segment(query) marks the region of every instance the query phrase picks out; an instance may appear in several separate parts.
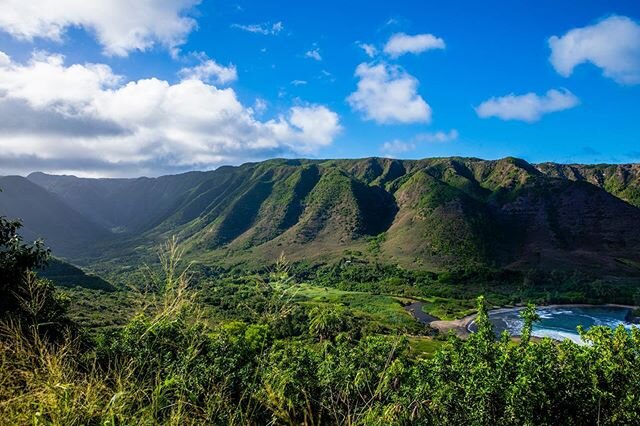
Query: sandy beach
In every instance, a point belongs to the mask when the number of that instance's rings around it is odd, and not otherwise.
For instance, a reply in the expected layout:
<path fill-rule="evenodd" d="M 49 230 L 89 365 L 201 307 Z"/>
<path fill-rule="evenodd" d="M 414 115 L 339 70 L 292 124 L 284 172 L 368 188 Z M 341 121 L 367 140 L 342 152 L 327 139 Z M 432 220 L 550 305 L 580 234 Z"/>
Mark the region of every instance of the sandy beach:
<path fill-rule="evenodd" d="M 438 320 L 430 322 L 429 325 L 434 328 L 445 334 L 453 330 L 458 337 L 466 337 L 470 334 L 469 327 L 474 320 L 477 314 L 474 313 L 459 319 L 453 320 Z M 635 305 L 613 304 L 604 304 L 600 305 L 586 304 L 552 304 L 550 305 L 537 305 L 537 308 L 586 307 L 613 307 L 633 309 L 637 309 L 639 307 Z M 517 306 L 513 307 L 502 307 L 489 310 L 489 314 L 503 312 L 511 310 L 521 310 L 525 308 L 525 306 Z"/>

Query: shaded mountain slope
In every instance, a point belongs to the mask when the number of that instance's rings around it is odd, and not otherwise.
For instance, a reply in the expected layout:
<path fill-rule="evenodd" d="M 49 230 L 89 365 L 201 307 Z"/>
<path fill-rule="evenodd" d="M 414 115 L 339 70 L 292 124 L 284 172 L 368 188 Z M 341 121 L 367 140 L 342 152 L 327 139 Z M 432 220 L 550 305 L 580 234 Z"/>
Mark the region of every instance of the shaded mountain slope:
<path fill-rule="evenodd" d="M 16 176 L 0 177 L 0 215 L 11 218 L 22 219 L 24 226 L 21 231 L 26 240 L 33 240 L 41 238 L 60 256 L 69 257 L 80 257 L 87 254 L 98 241 L 102 241 L 110 237 L 110 232 L 100 226 L 70 207 L 56 195 L 22 177 Z"/>
<path fill-rule="evenodd" d="M 206 173 L 198 172 L 185 173 L 187 174 L 166 176 L 154 178 L 120 179 L 89 179 L 72 176 L 58 176 L 41 173 L 33 173 L 28 176 L 29 180 L 58 196 L 72 208 L 94 222 L 114 232 L 141 232 L 157 224 L 170 214 L 185 197 L 203 178 Z"/>
<path fill-rule="evenodd" d="M 640 207 L 640 164 L 631 164 L 609 165 L 604 164 L 596 165 L 581 165 L 575 164 L 569 165 L 550 163 L 544 163 L 537 166 L 540 171 L 549 176 L 558 177 L 575 181 L 585 181 L 599 187 L 637 207 Z"/>

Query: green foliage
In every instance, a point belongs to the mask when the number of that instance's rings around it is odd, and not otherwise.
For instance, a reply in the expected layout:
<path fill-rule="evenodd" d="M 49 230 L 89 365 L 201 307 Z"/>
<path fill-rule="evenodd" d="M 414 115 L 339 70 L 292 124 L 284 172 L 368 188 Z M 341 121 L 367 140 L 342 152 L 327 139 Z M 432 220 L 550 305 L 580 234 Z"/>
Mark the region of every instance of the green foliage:
<path fill-rule="evenodd" d="M 37 241 L 32 245 L 24 244 L 18 231 L 21 227 L 21 223 L 0 217 L 0 320 L 15 322 L 19 327 L 30 328 L 37 336 L 46 336 L 50 339 L 57 340 L 73 326 L 66 315 L 66 308 L 68 301 L 64 294 L 55 291 L 53 283 L 48 280 L 38 278 L 32 270 L 46 266 L 50 255 L 49 250 L 45 249 L 41 241 Z"/>
<path fill-rule="evenodd" d="M 541 320 L 535 309 L 534 304 L 530 304 L 521 312 L 521 316 L 523 320 L 523 325 L 521 333 L 521 343 L 526 346 L 530 340 L 534 322 Z"/>
<path fill-rule="evenodd" d="M 192 284 L 189 266 L 181 266 L 182 249 L 174 239 L 164 246 L 160 258 L 161 272 L 151 268 L 140 288 L 140 310 L 126 324 L 95 336 L 92 344 L 82 344 L 70 335 L 54 343 L 40 337 L 34 327 L 20 328 L 8 321 L 0 325 L 0 416 L 8 424 L 175 424 L 454 425 L 507 425 L 570 424 L 636 424 L 640 414 L 640 331 L 595 327 L 581 334 L 588 345 L 531 339 L 531 328 L 538 317 L 532 304 L 523 311 L 524 333 L 517 344 L 505 333 L 497 341 L 488 317 L 488 302 L 479 296 L 476 306 L 478 331 L 464 340 L 451 335 L 444 341 L 421 336 L 402 337 L 403 329 L 371 329 L 359 312 L 366 311 L 366 297 L 373 298 L 369 306 L 387 313 L 402 307 L 390 296 L 296 284 L 294 271 L 282 256 L 261 277 L 225 277 L 219 282 Z M 455 287 L 457 279 L 492 278 L 497 271 L 458 272 L 442 275 L 410 273 L 400 268 L 378 267 L 383 279 L 416 280 L 415 289 Z M 35 312 L 34 323 L 65 313 L 59 298 L 40 298 L 38 291 L 52 297 L 51 284 L 32 278 L 19 296 L 25 313 Z M 365 285 L 372 271 L 361 265 L 352 270 L 347 262 L 332 271 L 347 285 Z M 219 288 L 217 296 L 197 294 Z M 526 284 L 534 288 L 538 283 L 533 279 Z M 246 297 L 244 306 L 234 305 Z M 230 299 L 232 306 L 220 306 Z"/>
<path fill-rule="evenodd" d="M 628 333 L 621 327 L 615 331 L 602 327 L 595 327 L 583 336 L 592 342 L 592 346 L 579 346 L 568 341 L 559 344 L 545 338 L 537 344 L 523 338 L 520 345 L 512 345 L 508 339 L 495 340 L 490 325 L 486 320 L 482 302 L 479 303 L 478 332 L 465 341 L 453 339 L 432 358 L 418 364 L 419 376 L 413 380 L 429 383 L 412 396 L 427 402 L 419 408 L 437 424 L 552 424 L 561 418 L 564 424 L 633 424 L 632 418 L 638 415 L 638 406 L 630 407 L 630 402 L 636 399 L 633 389 L 639 378 L 635 371 L 627 370 L 629 380 L 625 382 L 617 375 L 623 369 L 640 362 L 638 350 L 638 330 Z M 529 322 L 534 319 L 529 308 L 525 314 Z"/>
<path fill-rule="evenodd" d="M 21 222 L 17 221 L 11 221 L 0 215 L 0 313 L 3 313 L 17 305 L 16 304 L 11 292 L 20 285 L 21 281 L 25 279 L 25 274 L 32 269 L 45 266 L 49 258 L 49 250 L 45 249 L 42 241 L 37 241 L 32 245 L 27 245 L 22 242 L 22 238 L 18 231 L 22 226 Z"/>
<path fill-rule="evenodd" d="M 332 340 L 340 333 L 350 329 L 348 322 L 350 318 L 344 308 L 340 307 L 335 307 L 317 306 L 309 312 L 309 333 L 320 340 L 321 342 L 327 339 Z"/>
<path fill-rule="evenodd" d="M 386 233 L 382 233 L 378 235 L 373 237 L 369 237 L 368 242 L 368 248 L 371 253 L 375 255 L 380 254 L 382 246 L 386 239 Z"/>

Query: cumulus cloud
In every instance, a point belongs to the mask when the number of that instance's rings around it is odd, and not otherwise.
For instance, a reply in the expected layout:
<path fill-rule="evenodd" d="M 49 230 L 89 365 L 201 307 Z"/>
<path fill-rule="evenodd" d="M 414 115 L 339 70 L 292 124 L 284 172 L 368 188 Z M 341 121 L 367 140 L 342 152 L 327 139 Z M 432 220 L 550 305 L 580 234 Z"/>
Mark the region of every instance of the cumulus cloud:
<path fill-rule="evenodd" d="M 317 48 L 310 50 L 305 53 L 305 57 L 313 59 L 317 61 L 321 61 L 322 59 L 322 57 L 318 48 Z"/>
<path fill-rule="evenodd" d="M 511 94 L 501 97 L 494 97 L 480 104 L 476 109 L 478 116 L 482 118 L 495 117 L 505 120 L 518 120 L 528 122 L 534 122 L 540 120 L 543 115 L 550 113 L 573 108 L 579 104 L 579 99 L 567 90 L 557 90 L 553 89 L 546 92 L 546 94 L 541 96 L 534 93 L 529 93 L 522 95 Z"/>
<path fill-rule="evenodd" d="M 361 63 L 357 68 L 355 74 L 359 79 L 357 90 L 346 99 L 352 109 L 360 113 L 367 120 L 372 120 L 381 124 L 398 123 L 431 122 L 431 108 L 417 92 L 419 83 L 417 79 L 407 73 L 400 67 L 383 63 L 375 64 Z"/>
<path fill-rule="evenodd" d="M 284 31 L 284 26 L 282 22 L 279 21 L 275 23 L 247 24 L 249 25 L 237 24 L 232 24 L 231 27 L 242 30 L 248 32 L 265 35 L 275 35 L 279 34 L 283 29 Z"/>
<path fill-rule="evenodd" d="M 549 45 L 551 49 L 550 61 L 557 72 L 563 76 L 568 77 L 572 74 L 575 67 L 586 62 L 590 62 L 603 70 L 603 75 L 622 84 L 640 84 L 640 25 L 628 17 L 620 16 L 612 16 L 593 25 L 572 29 L 562 36 L 554 36 L 549 39 Z"/>
<path fill-rule="evenodd" d="M 322 105 L 298 105 L 271 119 L 259 120 L 255 115 L 254 108 L 243 106 L 232 88 L 222 89 L 195 78 L 187 79 L 174 84 L 155 78 L 127 81 L 103 64 L 65 64 L 63 56 L 38 53 L 25 64 L 10 60 L 0 67 L 0 139 L 0 161 L 6 172 L 25 172 L 36 168 L 54 172 L 67 172 L 85 175 L 128 175 L 155 174 L 198 168 L 208 168 L 225 163 L 235 163 L 281 154 L 312 154 L 322 147 L 330 145 L 341 129 L 338 115 Z M 20 116 L 3 113 L 9 110 L 20 111 Z"/>
<path fill-rule="evenodd" d="M 126 0 L 63 0 L 54 2 L 49 0 L 4 0 L 0 9 L 0 29 L 19 39 L 30 40 L 41 38 L 60 41 L 69 27 L 80 27 L 94 34 L 97 40 L 103 47 L 105 53 L 109 55 L 125 56 L 133 50 L 145 51 L 158 43 L 173 51 L 184 42 L 187 36 L 196 26 L 196 21 L 184 15 L 200 0 L 167 0 L 159 2 L 154 0 L 137 0 L 133 2 Z"/>
<path fill-rule="evenodd" d="M 426 34 L 408 35 L 404 33 L 396 33 L 390 37 L 384 47 L 384 52 L 393 58 L 396 58 L 408 53 L 418 54 L 428 50 L 445 48 L 445 44 L 444 40 L 431 34 Z"/>
<path fill-rule="evenodd" d="M 220 84 L 227 84 L 236 80 L 237 80 L 237 71 L 235 65 L 223 66 L 210 59 L 204 59 L 201 63 L 193 67 L 182 68 L 177 74 L 183 79 L 193 79 Z"/>

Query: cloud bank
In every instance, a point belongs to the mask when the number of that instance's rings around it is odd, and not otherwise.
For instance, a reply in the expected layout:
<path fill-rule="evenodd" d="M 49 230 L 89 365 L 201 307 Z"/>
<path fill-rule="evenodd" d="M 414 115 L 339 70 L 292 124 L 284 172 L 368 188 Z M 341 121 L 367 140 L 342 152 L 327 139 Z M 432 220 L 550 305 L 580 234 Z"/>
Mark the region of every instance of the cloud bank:
<path fill-rule="evenodd" d="M 398 139 L 385 142 L 380 146 L 380 150 L 384 155 L 395 158 L 399 156 L 416 150 L 419 144 L 426 143 L 445 143 L 452 142 L 458 139 L 459 135 L 458 131 L 455 128 L 448 131 L 442 131 L 419 133 L 409 140 L 405 141 Z"/>
<path fill-rule="evenodd" d="M 407 142 L 397 139 L 390 141 L 384 142 L 380 148 L 381 152 L 386 156 L 394 158 L 399 155 L 413 151 L 417 148 L 415 142 Z"/>
<path fill-rule="evenodd" d="M 314 48 L 316 49 L 312 49 L 305 52 L 305 57 L 308 58 L 313 59 L 317 61 L 322 61 L 322 57 L 318 48 Z"/>
<path fill-rule="evenodd" d="M 196 21 L 185 15 L 200 0 L 165 0 L 160 2 L 153 0 L 63 0 L 59 1 L 41 0 L 4 0 L 0 9 L 0 28 L 15 38 L 26 40 L 40 38 L 61 41 L 67 29 L 71 27 L 81 27 L 94 35 L 107 55 L 126 56 L 131 50 L 145 51 L 158 44 L 174 52 L 185 41 L 187 36 L 196 26 Z"/>
<path fill-rule="evenodd" d="M 5 54 L 0 54 L 0 114 L 4 117 L 16 117 L 19 110 L 20 120 L 0 120 L 0 163 L 5 173 L 41 170 L 80 174 L 123 175 L 158 174 L 198 168 L 209 168 L 225 163 L 235 163 L 286 153 L 311 154 L 323 147 L 330 145 L 341 129 L 338 115 L 323 105 L 298 105 L 269 120 L 259 120 L 253 108 L 242 105 L 233 89 L 216 87 L 193 75 L 175 84 L 155 78 L 127 81 L 103 64 L 65 64 L 63 56 L 37 52 L 26 64 L 15 62 Z"/>

